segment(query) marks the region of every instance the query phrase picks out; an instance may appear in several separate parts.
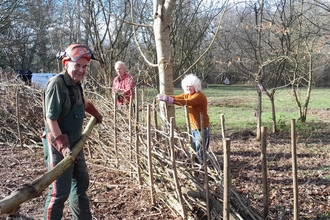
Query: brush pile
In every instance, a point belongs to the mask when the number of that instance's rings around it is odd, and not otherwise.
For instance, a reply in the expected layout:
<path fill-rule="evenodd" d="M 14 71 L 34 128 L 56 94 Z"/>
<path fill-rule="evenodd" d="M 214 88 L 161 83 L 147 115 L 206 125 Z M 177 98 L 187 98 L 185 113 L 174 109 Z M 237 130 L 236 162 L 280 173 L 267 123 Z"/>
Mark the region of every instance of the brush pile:
<path fill-rule="evenodd" d="M 161 130 L 155 121 L 151 122 L 145 115 L 155 114 L 152 118 L 157 119 L 157 105 L 143 102 L 139 103 L 135 111 L 139 111 L 142 118 L 136 118 L 133 109 L 115 109 L 111 96 L 105 97 L 100 95 L 90 88 L 85 88 L 85 97 L 92 101 L 104 116 L 104 121 L 94 129 L 86 145 L 86 157 L 88 161 L 102 167 L 115 169 L 121 172 L 127 173 L 141 185 L 147 186 L 150 190 L 148 194 L 151 202 L 161 201 L 178 216 L 187 219 L 205 219 L 207 215 L 214 219 L 222 219 L 222 208 L 223 183 L 221 167 L 219 160 L 219 156 L 210 151 L 205 165 L 197 161 L 194 154 L 191 150 L 188 133 L 171 128 L 167 121 Z M 1 81 L 0 92 L 2 103 L 0 107 L 0 114 L 2 119 L 0 123 L 0 142 L 24 147 L 35 146 L 42 146 L 40 138 L 44 125 L 42 114 L 42 91 L 19 83 L 10 83 Z M 246 206 L 240 197 L 235 191 L 231 191 L 231 218 L 236 219 L 262 219 Z M 207 208 L 206 195 L 207 194 L 211 205 Z M 148 112 L 148 105 L 152 105 L 153 113 Z"/>

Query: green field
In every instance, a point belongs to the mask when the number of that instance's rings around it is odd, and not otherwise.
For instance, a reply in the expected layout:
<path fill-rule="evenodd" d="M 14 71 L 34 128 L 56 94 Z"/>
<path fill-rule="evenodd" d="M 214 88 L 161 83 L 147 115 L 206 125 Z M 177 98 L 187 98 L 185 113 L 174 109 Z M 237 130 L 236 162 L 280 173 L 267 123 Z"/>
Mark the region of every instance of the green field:
<path fill-rule="evenodd" d="M 255 118 L 257 105 L 257 93 L 255 87 L 239 85 L 209 85 L 208 88 L 203 88 L 202 91 L 208 98 L 209 107 L 208 111 L 211 123 L 211 128 L 213 133 L 217 133 L 221 131 L 220 122 L 220 114 L 224 114 L 226 130 L 231 131 L 250 130 L 254 131 L 256 127 L 257 118 Z M 278 129 L 283 130 L 289 130 L 291 119 L 299 119 L 299 111 L 291 91 L 291 87 L 278 89 L 275 94 L 276 122 L 277 120 Z M 330 99 L 327 98 L 330 93 L 330 89 L 326 88 L 313 88 L 311 94 L 311 98 L 309 102 L 308 109 L 307 119 L 306 123 L 297 123 L 300 129 L 308 130 L 313 128 L 313 123 L 317 123 L 321 121 L 317 113 L 321 111 L 328 111 L 330 107 Z M 263 92 L 262 105 L 263 110 L 262 115 L 262 125 L 271 129 L 271 106 L 270 101 L 266 94 Z M 184 127 L 185 120 L 184 115 L 184 110 L 182 107 L 176 106 L 176 122 L 179 127 Z M 306 89 L 302 89 L 298 91 L 298 95 L 303 105 L 306 99 Z M 178 94 L 183 91 L 180 89 L 175 89 L 174 94 Z"/>

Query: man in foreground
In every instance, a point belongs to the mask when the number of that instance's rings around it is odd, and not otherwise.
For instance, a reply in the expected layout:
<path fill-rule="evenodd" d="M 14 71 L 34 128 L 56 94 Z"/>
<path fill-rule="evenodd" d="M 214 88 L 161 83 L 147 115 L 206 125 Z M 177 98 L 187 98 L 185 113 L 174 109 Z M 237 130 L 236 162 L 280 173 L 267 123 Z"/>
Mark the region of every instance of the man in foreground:
<path fill-rule="evenodd" d="M 43 110 L 45 121 L 45 131 L 42 137 L 45 159 L 48 170 L 52 169 L 65 157 L 71 154 L 71 149 L 78 141 L 82 132 L 83 121 L 86 116 L 85 111 L 96 118 L 98 123 L 102 123 L 102 116 L 96 109 L 92 103 L 84 99 L 81 81 L 86 75 L 88 65 L 91 59 L 96 59 L 93 53 L 88 47 L 78 44 L 73 44 L 68 47 L 65 52 L 60 52 L 57 57 L 62 60 L 62 63 L 65 68 L 63 72 L 51 78 L 46 85 L 43 96 L 44 100 L 43 106 Z M 92 217 L 89 205 L 89 199 L 86 194 L 89 184 L 89 176 L 82 149 L 77 156 L 78 159 L 55 181 L 49 186 L 50 190 L 45 204 L 44 215 L 44 220 L 58 220 L 62 219 L 64 204 L 67 199 L 70 198 L 70 208 L 72 212 L 72 219 L 87 220 L 91 220 Z"/>

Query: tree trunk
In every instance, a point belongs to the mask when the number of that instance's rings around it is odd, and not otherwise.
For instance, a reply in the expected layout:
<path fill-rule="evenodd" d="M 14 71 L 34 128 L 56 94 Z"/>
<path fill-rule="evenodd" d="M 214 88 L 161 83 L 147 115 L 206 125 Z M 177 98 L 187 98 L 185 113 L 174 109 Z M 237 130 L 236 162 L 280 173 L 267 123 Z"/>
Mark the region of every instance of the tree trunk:
<path fill-rule="evenodd" d="M 255 7 L 256 20 L 257 30 L 257 40 L 256 57 L 256 61 L 258 65 L 259 69 L 256 77 L 256 81 L 257 83 L 262 85 L 262 79 L 264 75 L 263 66 L 262 45 L 261 46 L 262 35 L 263 11 L 264 1 L 262 0 L 259 8 L 258 10 L 256 4 Z M 261 139 L 261 135 L 262 117 L 262 91 L 258 90 L 257 89 L 258 95 L 257 124 L 257 134 L 256 139 L 259 140 Z"/>
<path fill-rule="evenodd" d="M 261 134 L 262 118 L 262 92 L 258 90 L 257 93 L 258 94 L 257 101 L 257 132 L 256 139 L 259 140 L 261 139 Z"/>
<path fill-rule="evenodd" d="M 159 75 L 159 83 L 160 93 L 163 94 L 172 95 L 174 90 L 173 85 L 173 63 L 171 51 L 170 39 L 171 21 L 171 17 L 172 13 L 175 8 L 176 0 L 170 0 L 166 1 L 162 0 L 153 0 L 154 12 L 154 27 L 155 39 L 157 55 L 157 59 Z M 169 121 L 169 117 L 174 117 L 174 105 L 168 105 L 164 102 L 160 102 L 160 107 L 161 117 Z"/>
<path fill-rule="evenodd" d="M 272 131 L 274 134 L 277 130 L 276 114 L 275 105 L 275 99 L 273 93 L 270 99 L 271 103 L 272 119 Z"/>
<path fill-rule="evenodd" d="M 312 87 L 313 73 L 313 60 L 311 52 L 312 49 L 309 49 L 306 42 L 306 46 L 308 53 L 309 61 L 308 65 L 309 69 L 308 74 L 308 81 L 307 85 L 306 98 L 303 108 L 302 112 L 304 113 L 300 116 L 302 122 L 306 122 L 307 116 L 308 108 L 311 92 Z"/>
<path fill-rule="evenodd" d="M 272 92 L 265 91 L 267 96 L 268 96 L 269 99 L 271 104 L 272 120 L 272 131 L 273 133 L 277 132 L 277 127 L 276 116 L 275 99 L 275 94 L 276 90 L 274 89 L 272 90 L 270 91 Z"/>
<path fill-rule="evenodd" d="M 71 166 L 71 164 L 75 161 L 76 157 L 83 147 L 87 139 L 96 123 L 96 118 L 92 117 L 84 131 L 78 143 L 74 146 L 72 150 L 72 154 L 66 157 L 59 163 L 53 169 L 42 176 L 38 178 L 29 184 L 25 184 L 18 189 L 12 192 L 9 196 L 5 198 L 0 201 L 0 216 L 3 214 L 11 214 L 15 213 L 18 209 L 21 203 L 33 198 L 40 196 L 43 191 L 54 181 L 67 169 Z"/>

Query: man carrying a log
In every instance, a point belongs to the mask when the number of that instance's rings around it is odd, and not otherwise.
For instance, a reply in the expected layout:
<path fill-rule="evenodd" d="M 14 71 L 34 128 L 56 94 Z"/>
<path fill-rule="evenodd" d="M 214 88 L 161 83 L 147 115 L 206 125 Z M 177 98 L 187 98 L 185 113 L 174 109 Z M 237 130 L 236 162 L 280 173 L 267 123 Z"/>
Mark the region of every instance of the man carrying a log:
<path fill-rule="evenodd" d="M 78 141 L 82 132 L 83 121 L 86 116 L 85 111 L 97 119 L 98 123 L 102 123 L 102 116 L 90 101 L 84 99 L 81 81 L 85 76 L 91 59 L 96 59 L 94 54 L 89 48 L 79 44 L 72 44 L 63 52 L 59 52 L 57 58 L 62 60 L 64 68 L 63 72 L 53 77 L 48 81 L 43 94 L 43 110 L 45 121 L 45 131 L 42 138 L 44 149 L 45 160 L 48 170 L 52 169 L 65 157 L 71 154 L 71 149 Z M 49 186 L 50 190 L 45 204 L 44 215 L 44 220 L 59 220 L 62 218 L 65 201 L 69 198 L 72 215 L 72 219 L 87 220 L 91 220 L 92 217 L 89 205 L 89 199 L 86 194 L 89 184 L 89 176 L 82 149 L 77 156 L 78 159 L 56 180 Z"/>

